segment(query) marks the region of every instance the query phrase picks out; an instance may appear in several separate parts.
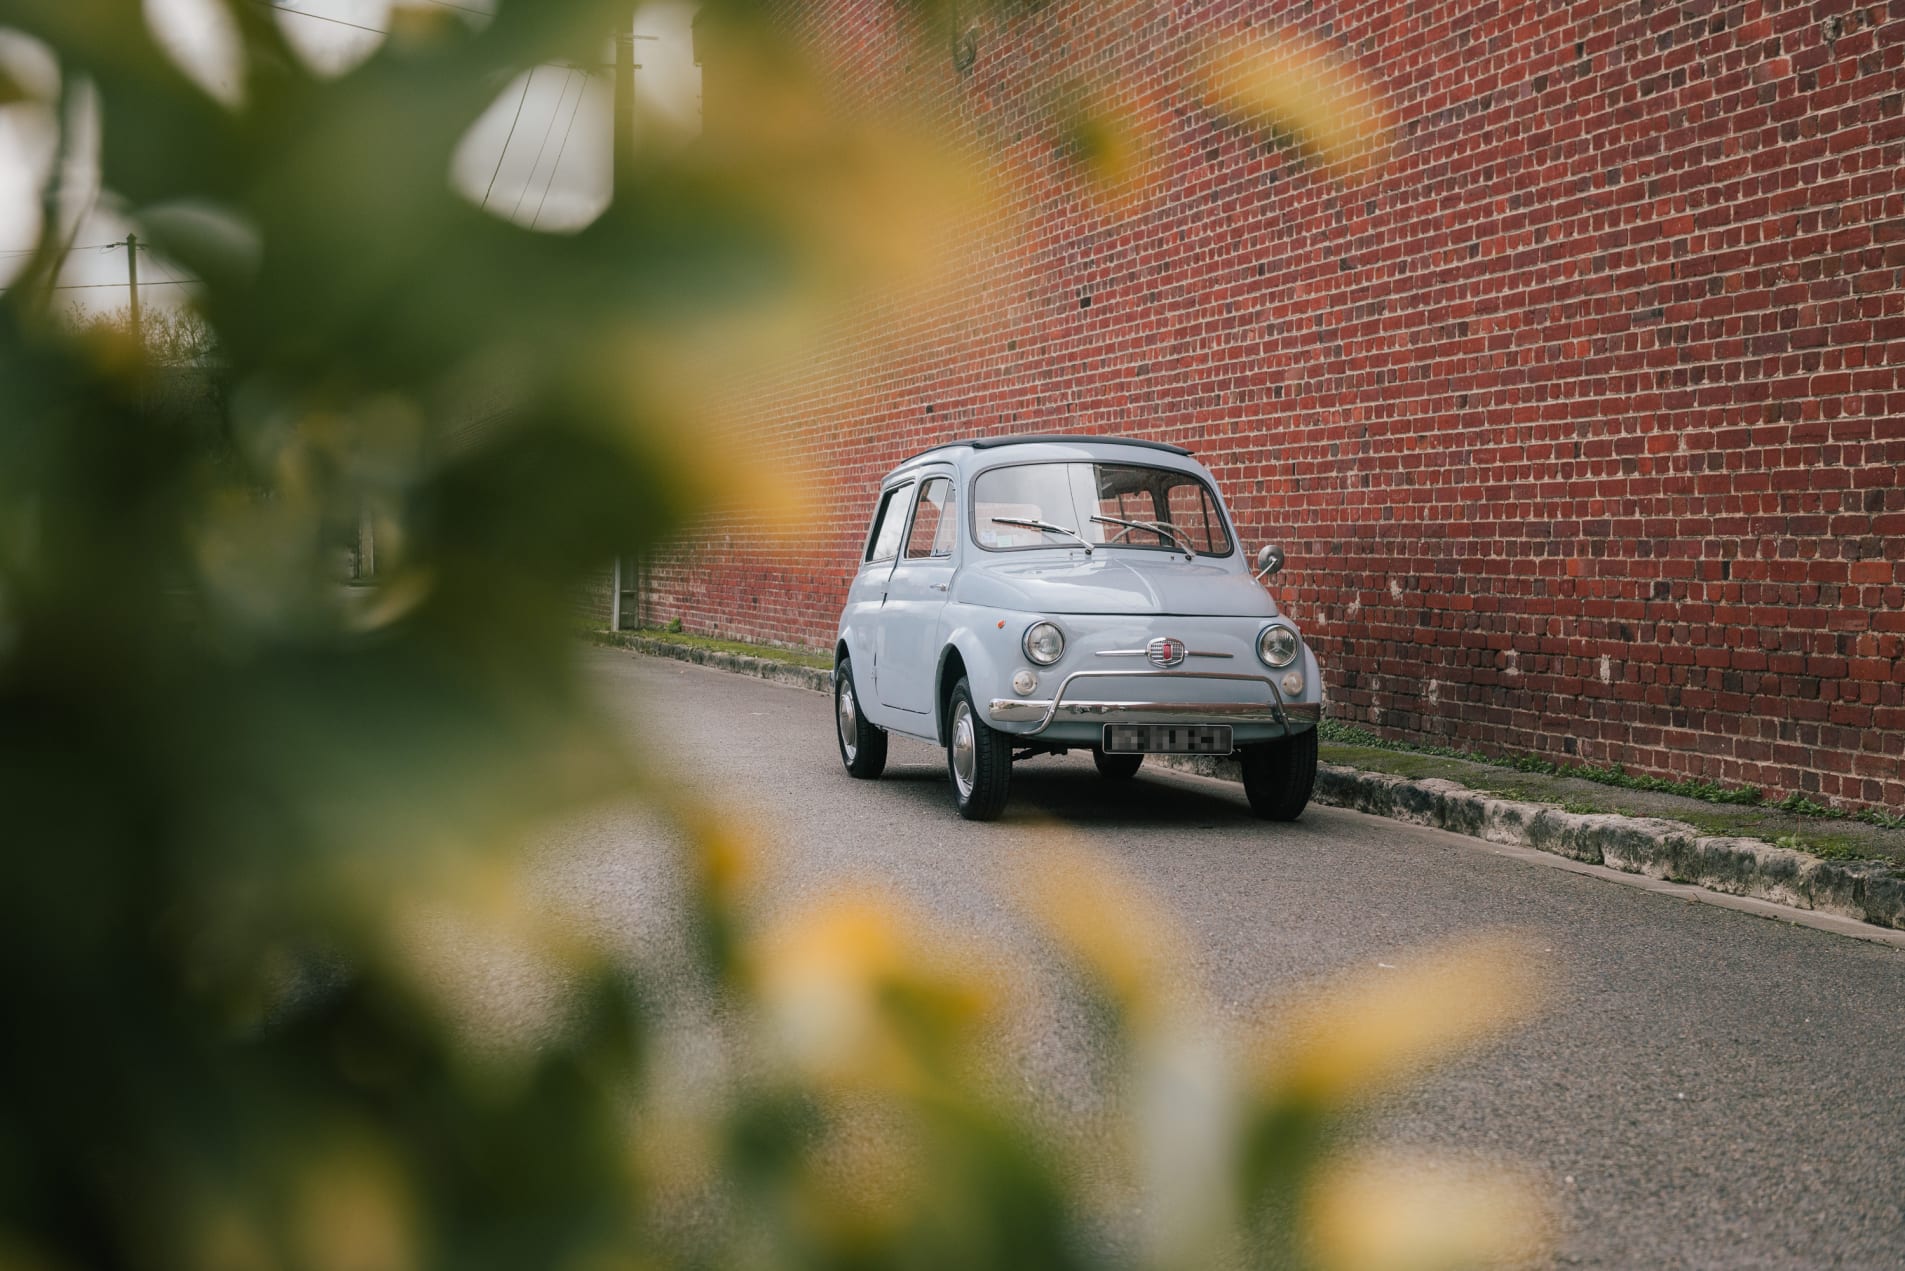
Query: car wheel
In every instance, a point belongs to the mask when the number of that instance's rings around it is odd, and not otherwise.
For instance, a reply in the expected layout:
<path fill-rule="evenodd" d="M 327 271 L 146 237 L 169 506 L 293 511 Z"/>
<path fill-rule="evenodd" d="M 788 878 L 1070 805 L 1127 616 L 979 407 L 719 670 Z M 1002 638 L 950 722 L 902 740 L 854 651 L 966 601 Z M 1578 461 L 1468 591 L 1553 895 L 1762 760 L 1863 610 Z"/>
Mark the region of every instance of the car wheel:
<path fill-rule="evenodd" d="M 967 680 L 962 677 L 953 690 L 948 725 L 948 768 L 956 810 L 967 820 L 984 821 L 996 819 L 1004 809 L 1010 781 L 1012 760 L 1009 737 L 985 724 L 978 716 Z"/>
<path fill-rule="evenodd" d="M 1258 816 L 1269 820 L 1292 821 L 1298 818 L 1310 800 L 1316 776 L 1318 749 L 1317 731 L 1312 728 L 1278 740 L 1244 747 L 1242 751 L 1243 784 L 1251 807 Z"/>
<path fill-rule="evenodd" d="M 1101 749 L 1093 748 L 1093 757 L 1096 768 L 1103 777 L 1114 780 L 1126 780 L 1135 776 L 1142 764 L 1144 755 L 1134 753 L 1108 753 Z"/>
<path fill-rule="evenodd" d="M 888 751 L 888 733 L 870 723 L 861 712 L 853 679 L 850 659 L 843 659 L 834 671 L 834 694 L 839 751 L 847 772 L 857 778 L 873 779 L 880 776 L 886 763 Z"/>

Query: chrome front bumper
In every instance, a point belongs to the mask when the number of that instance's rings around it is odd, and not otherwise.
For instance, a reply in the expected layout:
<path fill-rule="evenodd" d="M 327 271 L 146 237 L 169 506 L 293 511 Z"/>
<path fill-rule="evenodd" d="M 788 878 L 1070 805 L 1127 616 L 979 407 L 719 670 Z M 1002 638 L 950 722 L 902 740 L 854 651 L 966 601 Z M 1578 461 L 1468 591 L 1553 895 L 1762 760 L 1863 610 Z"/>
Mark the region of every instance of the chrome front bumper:
<path fill-rule="evenodd" d="M 1245 673 L 1188 671 L 1075 671 L 1065 677 L 1052 699 L 991 699 L 986 712 L 995 723 L 1033 722 L 1036 727 L 1018 736 L 1035 736 L 1057 722 L 1083 722 L 1111 720 L 1122 722 L 1201 722 L 1294 724 L 1320 721 L 1321 703 L 1285 703 L 1276 684 L 1269 677 Z M 1263 685 L 1271 699 L 1264 702 L 1168 702 L 1073 699 L 1066 697 L 1074 681 L 1097 678 L 1185 679 L 1242 682 Z"/>

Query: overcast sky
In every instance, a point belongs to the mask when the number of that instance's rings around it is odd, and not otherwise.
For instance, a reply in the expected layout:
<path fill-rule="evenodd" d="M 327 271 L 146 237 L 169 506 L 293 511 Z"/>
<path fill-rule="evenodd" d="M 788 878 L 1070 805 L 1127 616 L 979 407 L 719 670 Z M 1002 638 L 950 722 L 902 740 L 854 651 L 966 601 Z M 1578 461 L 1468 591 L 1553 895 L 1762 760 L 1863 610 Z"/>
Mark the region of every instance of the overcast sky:
<path fill-rule="evenodd" d="M 542 67 L 507 86 L 464 138 L 446 175 L 467 196 L 499 215 L 544 229 L 574 228 L 597 216 L 609 197 L 610 49 L 605 43 L 600 72 L 591 76 L 561 67 Z M 693 62 L 690 28 L 695 0 L 660 0 L 639 5 L 634 14 L 637 97 L 652 125 L 690 136 L 699 126 L 700 72 Z M 40 183 L 54 146 L 51 129 L 32 110 L 0 108 L 0 284 L 19 269 L 38 232 Z M 290 43 L 321 73 L 342 74 L 375 52 L 389 23 L 392 0 L 276 0 L 276 18 Z M 110 189 L 91 198 L 99 179 L 90 160 L 66 174 L 75 212 L 92 202 L 61 280 L 65 297 L 90 309 L 122 307 L 127 301 L 125 250 L 102 251 L 97 245 L 123 239 L 133 227 L 120 215 Z M 209 93 L 230 95 L 230 34 L 214 0 L 145 0 L 146 17 L 156 37 Z M 29 81 L 50 82 L 54 71 L 42 51 L 15 37 L 8 40 L 0 23 L 0 59 Z M 164 282 L 180 272 L 141 252 L 141 299 L 156 306 L 188 289 Z M 493 0 L 455 0 L 454 8 L 474 22 Z"/>

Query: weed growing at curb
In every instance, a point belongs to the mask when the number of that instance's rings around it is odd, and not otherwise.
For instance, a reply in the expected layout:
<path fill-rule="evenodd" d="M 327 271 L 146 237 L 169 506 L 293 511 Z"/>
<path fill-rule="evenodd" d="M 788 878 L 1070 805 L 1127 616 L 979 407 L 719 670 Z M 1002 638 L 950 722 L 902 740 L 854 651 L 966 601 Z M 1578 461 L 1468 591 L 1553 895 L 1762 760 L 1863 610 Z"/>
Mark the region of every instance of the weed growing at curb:
<path fill-rule="evenodd" d="M 677 618 L 667 627 L 645 627 L 616 633 L 599 630 L 592 632 L 592 636 L 612 642 L 616 636 L 630 637 L 694 648 L 825 670 L 832 670 L 832 657 L 824 651 L 791 649 L 753 644 L 682 632 Z"/>
<path fill-rule="evenodd" d="M 1856 813 L 1852 813 L 1822 805 L 1795 791 L 1777 804 L 1771 805 L 1778 810 L 1804 816 L 1838 820 L 1855 820 L 1885 829 L 1905 829 L 1905 814 L 1893 815 L 1877 809 L 1869 809 Z"/>

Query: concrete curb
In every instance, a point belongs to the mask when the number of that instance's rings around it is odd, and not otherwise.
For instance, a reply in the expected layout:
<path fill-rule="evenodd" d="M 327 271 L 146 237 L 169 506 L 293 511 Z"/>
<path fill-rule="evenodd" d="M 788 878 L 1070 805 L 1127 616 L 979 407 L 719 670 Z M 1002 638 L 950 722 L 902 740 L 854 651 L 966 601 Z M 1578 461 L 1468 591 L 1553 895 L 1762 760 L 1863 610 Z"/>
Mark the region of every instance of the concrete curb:
<path fill-rule="evenodd" d="M 1317 802 L 1474 837 L 1490 842 L 1532 849 L 1625 872 L 1892 928 L 1905 928 L 1905 872 L 1884 863 L 1830 861 L 1749 838 L 1709 836 L 1687 824 L 1663 819 L 1565 811 L 1548 805 L 1503 799 L 1441 778 L 1413 779 L 1326 764 L 1320 765 L 1314 798 Z M 1233 781 L 1242 780 L 1236 760 L 1166 756 L 1164 766 Z"/>
<path fill-rule="evenodd" d="M 1547 805 L 1503 799 L 1442 779 L 1412 779 L 1326 764 L 1320 765 L 1314 797 L 1317 802 L 1478 838 L 1493 843 L 1528 848 L 1634 874 L 1896 929 L 1905 928 L 1905 872 L 1882 862 L 1829 861 L 1753 839 L 1704 835 L 1691 825 L 1663 819 L 1572 813 Z M 772 660 L 681 645 L 634 634 L 598 632 L 591 637 L 598 643 L 823 692 L 831 690 L 831 672 Z M 1159 756 L 1160 766 L 1235 782 L 1242 780 L 1236 759 Z"/>
<path fill-rule="evenodd" d="M 769 659 L 678 644 L 634 633 L 602 631 L 589 633 L 591 640 L 600 645 L 627 649 L 652 656 L 667 658 L 822 692 L 830 692 L 832 685 L 831 671 Z"/>

